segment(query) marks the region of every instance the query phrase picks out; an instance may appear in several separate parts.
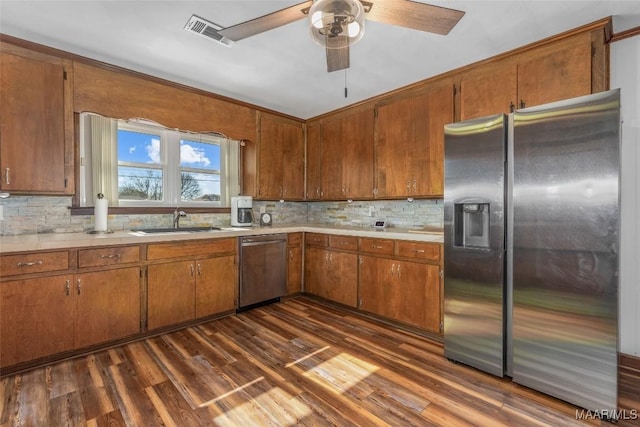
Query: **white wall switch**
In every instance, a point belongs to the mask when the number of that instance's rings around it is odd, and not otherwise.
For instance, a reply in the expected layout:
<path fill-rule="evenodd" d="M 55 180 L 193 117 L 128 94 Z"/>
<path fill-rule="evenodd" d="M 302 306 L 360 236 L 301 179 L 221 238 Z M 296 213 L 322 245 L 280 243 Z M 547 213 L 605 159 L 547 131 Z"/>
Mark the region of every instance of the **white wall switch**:
<path fill-rule="evenodd" d="M 260 215 L 261 214 L 266 213 L 266 208 L 265 206 L 261 206 L 259 210 Z"/>

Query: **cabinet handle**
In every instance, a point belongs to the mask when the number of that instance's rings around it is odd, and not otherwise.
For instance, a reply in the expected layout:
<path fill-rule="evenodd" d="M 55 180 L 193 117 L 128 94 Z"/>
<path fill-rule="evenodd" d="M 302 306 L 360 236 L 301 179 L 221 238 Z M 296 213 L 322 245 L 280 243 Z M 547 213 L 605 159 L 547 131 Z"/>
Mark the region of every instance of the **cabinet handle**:
<path fill-rule="evenodd" d="M 78 279 L 77 282 L 77 294 L 80 295 L 81 293 L 81 279 Z"/>
<path fill-rule="evenodd" d="M 329 263 L 329 253 L 326 253 L 325 256 L 325 263 Z"/>
<path fill-rule="evenodd" d="M 383 246 L 377 245 L 371 245 L 372 248 L 377 249 L 383 249 Z"/>
<path fill-rule="evenodd" d="M 27 267 L 43 265 L 43 261 L 41 260 L 37 260 L 39 261 L 29 262 L 19 262 L 16 264 L 18 268 L 19 267 Z"/>
<path fill-rule="evenodd" d="M 101 258 L 104 259 L 120 258 L 122 256 L 118 253 L 114 253 L 116 254 L 105 255 L 101 255 Z"/>
<path fill-rule="evenodd" d="M 192 264 L 191 263 L 190 268 L 191 276 L 194 276 L 194 265 Z"/>
<path fill-rule="evenodd" d="M 401 266 L 399 263 L 397 266 L 397 274 L 400 279 L 401 276 Z"/>
<path fill-rule="evenodd" d="M 201 276 L 201 263 L 200 265 L 198 262 L 197 267 L 198 276 Z"/>
<path fill-rule="evenodd" d="M 526 105 L 524 101 L 521 99 L 520 104 L 520 108 L 522 108 L 520 109 L 525 108 Z"/>
<path fill-rule="evenodd" d="M 413 179 L 412 183 L 412 187 L 413 193 L 416 193 L 417 191 L 417 183 L 416 179 Z"/>
<path fill-rule="evenodd" d="M 6 184 L 10 184 L 10 168 L 6 167 L 8 168 L 5 168 L 5 182 Z"/>
<path fill-rule="evenodd" d="M 332 253 L 330 253 L 329 256 L 329 261 L 332 265 Z"/>
<path fill-rule="evenodd" d="M 65 287 L 66 291 L 66 295 L 69 296 L 70 294 L 70 280 L 66 280 L 66 285 Z"/>
<path fill-rule="evenodd" d="M 292 259 L 293 259 L 293 252 L 291 249 L 289 252 L 289 258 Z"/>
<path fill-rule="evenodd" d="M 425 253 L 425 250 L 423 249 L 412 249 L 412 252 L 417 253 Z"/>
<path fill-rule="evenodd" d="M 395 275 L 396 274 L 395 270 L 396 268 L 396 264 L 394 264 L 396 263 L 392 264 L 391 271 L 391 275 Z"/>

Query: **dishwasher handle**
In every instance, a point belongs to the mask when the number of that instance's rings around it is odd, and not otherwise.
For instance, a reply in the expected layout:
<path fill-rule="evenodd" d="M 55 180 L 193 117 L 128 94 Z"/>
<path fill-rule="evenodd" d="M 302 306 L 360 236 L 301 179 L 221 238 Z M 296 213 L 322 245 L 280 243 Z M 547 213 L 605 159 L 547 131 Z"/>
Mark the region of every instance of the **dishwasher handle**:
<path fill-rule="evenodd" d="M 257 241 L 245 240 L 242 242 L 242 246 L 244 247 L 259 246 L 277 244 L 286 242 L 286 240 L 261 240 Z"/>
<path fill-rule="evenodd" d="M 267 235 L 251 237 L 241 237 L 241 245 L 244 246 L 254 245 L 275 243 L 282 242 L 286 242 L 287 238 L 286 234 L 274 234 L 270 235 Z"/>

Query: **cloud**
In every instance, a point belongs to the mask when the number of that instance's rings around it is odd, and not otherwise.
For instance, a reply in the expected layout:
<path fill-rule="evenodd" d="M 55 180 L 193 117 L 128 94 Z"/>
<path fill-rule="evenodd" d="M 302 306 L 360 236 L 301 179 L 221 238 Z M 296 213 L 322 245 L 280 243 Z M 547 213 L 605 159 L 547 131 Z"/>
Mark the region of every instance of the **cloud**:
<path fill-rule="evenodd" d="M 180 155 L 181 163 L 195 164 L 203 166 L 207 166 L 211 164 L 211 160 L 206 157 L 205 150 L 197 148 L 183 142 L 180 147 Z"/>
<path fill-rule="evenodd" d="M 129 149 L 129 154 L 131 154 L 135 152 L 136 150 L 136 146 L 131 146 Z"/>
<path fill-rule="evenodd" d="M 159 164 L 161 163 L 160 156 L 160 140 L 155 138 L 153 138 L 150 145 L 147 145 L 145 148 L 150 159 L 150 163 Z"/>

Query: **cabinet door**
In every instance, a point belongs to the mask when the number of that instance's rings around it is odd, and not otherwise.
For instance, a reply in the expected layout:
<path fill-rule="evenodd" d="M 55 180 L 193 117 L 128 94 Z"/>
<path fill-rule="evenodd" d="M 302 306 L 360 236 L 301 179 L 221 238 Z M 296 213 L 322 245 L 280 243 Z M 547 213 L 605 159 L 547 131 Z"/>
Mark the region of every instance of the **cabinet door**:
<path fill-rule="evenodd" d="M 322 164 L 322 180 L 325 199 L 339 199 L 370 198 L 373 194 L 373 174 L 374 160 L 373 156 L 374 122 L 374 110 L 370 109 L 353 113 L 323 122 L 322 129 L 322 150 L 324 154 Z"/>
<path fill-rule="evenodd" d="M 207 259 L 197 260 L 196 265 L 197 274 L 195 304 L 195 315 L 197 318 L 229 311 L 235 309 L 237 275 L 237 271 L 235 263 L 235 256 L 231 255 Z"/>
<path fill-rule="evenodd" d="M 518 88 L 519 108 L 533 106 L 589 94 L 591 93 L 591 44 L 589 39 L 582 42 L 568 46 L 564 49 L 518 64 Z"/>
<path fill-rule="evenodd" d="M 76 296 L 76 310 L 74 336 L 74 348 L 80 348 L 99 343 L 126 337 L 140 332 L 140 269 L 136 267 L 79 274 L 74 277 L 72 291 Z"/>
<path fill-rule="evenodd" d="M 469 73 L 463 76 L 460 83 L 460 121 L 502 113 L 507 114 L 511 112 L 511 106 L 516 107 L 517 99 L 517 67 L 513 64 L 506 64 L 489 67 L 489 69 Z"/>
<path fill-rule="evenodd" d="M 443 167 L 444 125 L 453 121 L 453 85 L 444 84 L 431 90 L 378 107 L 378 119 L 376 123 L 377 138 L 375 147 L 376 165 L 376 198 L 414 197 L 419 196 L 439 196 L 443 194 Z"/>
<path fill-rule="evenodd" d="M 22 57 L 2 52 L 0 56 L 0 100 L 0 166 L 2 175 L 0 186 L 1 190 L 41 193 L 65 193 L 64 86 L 64 69 L 62 65 Z"/>
<path fill-rule="evenodd" d="M 309 123 L 307 126 L 307 164 L 306 187 L 306 200 L 320 200 L 322 193 L 321 171 L 322 165 L 321 134 L 321 125 L 318 123 Z"/>
<path fill-rule="evenodd" d="M 357 255 L 355 254 L 330 251 L 329 256 L 329 273 L 324 282 L 326 290 L 327 299 L 353 307 L 357 307 L 357 277 L 358 264 Z"/>
<path fill-rule="evenodd" d="M 287 295 L 294 295 L 300 293 L 302 288 L 302 246 L 291 246 L 288 248 L 287 275 Z"/>
<path fill-rule="evenodd" d="M 391 316 L 398 321 L 416 326 L 436 333 L 440 333 L 440 286 L 439 269 L 437 265 L 400 261 L 396 261 L 397 269 L 392 294 L 388 300 L 391 307 Z"/>
<path fill-rule="evenodd" d="M 148 290 L 147 313 L 147 324 L 149 330 L 194 319 L 195 287 L 195 271 L 196 267 L 194 261 L 182 261 L 170 263 L 153 265 L 148 266 Z"/>
<path fill-rule="evenodd" d="M 0 284 L 0 364 L 4 367 L 73 349 L 73 324 L 70 320 L 74 318 L 74 299 L 71 293 L 72 275 L 61 275 L 32 279 L 11 281 Z"/>
<path fill-rule="evenodd" d="M 395 273 L 395 262 L 391 259 L 366 256 L 360 256 L 359 260 L 360 282 L 359 280 L 360 295 L 359 308 L 365 311 L 387 317 L 391 317 L 390 307 L 389 302 L 391 290 L 393 285 L 391 282 L 393 278 L 392 267 Z"/>
<path fill-rule="evenodd" d="M 304 196 L 304 137 L 302 124 L 265 114 L 262 114 L 260 122 L 260 134 L 258 180 L 258 198 L 269 199 L 302 200 Z"/>
<path fill-rule="evenodd" d="M 305 291 L 308 293 L 319 296 L 324 298 L 328 298 L 327 287 L 326 283 L 330 280 L 328 276 L 329 268 L 329 259 L 330 251 L 323 249 L 307 246 L 305 249 Z"/>

